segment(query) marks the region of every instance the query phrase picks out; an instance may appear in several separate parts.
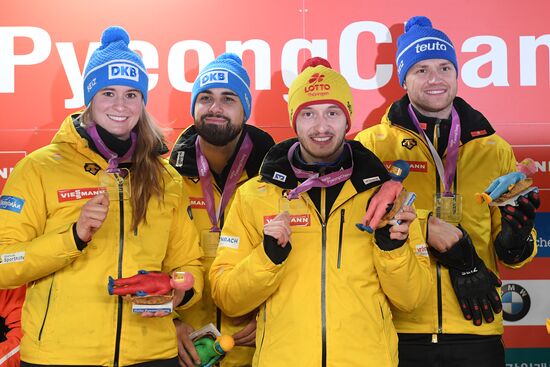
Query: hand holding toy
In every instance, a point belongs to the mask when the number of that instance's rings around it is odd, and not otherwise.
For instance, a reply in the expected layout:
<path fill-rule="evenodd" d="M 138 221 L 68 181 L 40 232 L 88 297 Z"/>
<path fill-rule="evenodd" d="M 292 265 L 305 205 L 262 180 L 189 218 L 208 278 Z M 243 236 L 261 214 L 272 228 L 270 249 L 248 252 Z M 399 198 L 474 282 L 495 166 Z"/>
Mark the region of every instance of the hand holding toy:
<path fill-rule="evenodd" d="M 414 193 L 408 193 L 403 188 L 402 181 L 409 175 L 409 167 L 408 163 L 402 160 L 396 160 L 390 167 L 389 172 L 392 179 L 383 183 L 377 193 L 371 199 L 368 204 L 367 210 L 361 223 L 355 224 L 360 230 L 372 233 L 374 229 L 387 225 L 402 207 L 406 205 L 411 205 L 415 197 Z"/>
<path fill-rule="evenodd" d="M 234 341 L 232 337 L 228 335 L 222 335 L 215 339 L 215 340 L 207 336 L 201 338 L 195 341 L 194 342 L 195 348 L 200 358 L 201 362 L 198 366 L 205 367 L 209 367 L 213 365 L 223 358 L 227 352 L 229 352 L 234 346 Z"/>
<path fill-rule="evenodd" d="M 500 206 L 510 204 L 514 205 L 515 200 L 521 195 L 525 195 L 532 191 L 538 189 L 535 187 L 531 187 L 533 183 L 533 179 L 529 177 L 533 175 L 536 171 L 536 166 L 534 160 L 527 158 L 517 164 L 518 171 L 501 176 L 495 179 L 483 193 L 475 193 L 476 201 L 480 204 L 487 202 L 488 204 Z"/>
<path fill-rule="evenodd" d="M 149 272 L 141 269 L 136 275 L 126 278 L 113 279 L 109 276 L 108 289 L 110 295 L 131 295 L 140 297 L 149 296 L 166 295 L 174 289 L 188 290 L 192 288 L 194 283 L 194 279 L 191 273 L 183 272 L 175 272 L 173 279 L 167 274 L 160 272 Z"/>

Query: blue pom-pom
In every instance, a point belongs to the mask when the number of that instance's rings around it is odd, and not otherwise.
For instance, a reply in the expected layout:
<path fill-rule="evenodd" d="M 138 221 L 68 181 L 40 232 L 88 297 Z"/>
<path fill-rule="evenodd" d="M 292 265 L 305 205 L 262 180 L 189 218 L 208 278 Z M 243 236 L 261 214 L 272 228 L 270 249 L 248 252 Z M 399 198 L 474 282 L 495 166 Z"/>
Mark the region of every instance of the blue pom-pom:
<path fill-rule="evenodd" d="M 110 43 L 122 40 L 128 46 L 130 41 L 128 34 L 124 28 L 117 26 L 111 26 L 104 31 L 102 35 L 101 40 L 102 46 L 106 46 Z"/>
<path fill-rule="evenodd" d="M 234 53 L 227 52 L 222 54 L 218 57 L 219 62 L 220 61 L 222 61 L 231 60 L 242 66 L 242 61 L 240 57 Z"/>
<path fill-rule="evenodd" d="M 405 26 L 405 32 L 407 32 L 414 26 L 426 27 L 433 28 L 432 24 L 429 18 L 428 18 L 424 16 L 414 16 L 408 20 Z"/>

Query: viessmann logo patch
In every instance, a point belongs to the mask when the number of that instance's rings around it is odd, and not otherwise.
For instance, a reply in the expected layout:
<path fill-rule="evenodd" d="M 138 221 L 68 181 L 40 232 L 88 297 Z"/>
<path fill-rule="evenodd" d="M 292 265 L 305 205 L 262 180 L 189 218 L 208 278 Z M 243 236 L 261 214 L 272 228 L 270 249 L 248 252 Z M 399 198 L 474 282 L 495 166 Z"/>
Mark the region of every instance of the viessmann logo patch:
<path fill-rule="evenodd" d="M 191 208 L 206 209 L 206 203 L 204 198 L 200 197 L 191 197 L 189 198 L 190 206 Z"/>
<path fill-rule="evenodd" d="M 105 187 L 97 187 L 93 188 L 86 188 L 64 189 L 57 191 L 58 197 L 58 201 L 61 202 L 72 201 L 76 200 L 89 199 L 99 194 L 107 191 Z"/>
<path fill-rule="evenodd" d="M 310 214 L 299 214 L 295 215 L 290 215 L 290 225 L 293 226 L 309 226 L 311 225 L 311 221 Z M 264 225 L 267 224 L 277 216 L 274 215 L 270 215 L 272 216 L 264 216 Z"/>

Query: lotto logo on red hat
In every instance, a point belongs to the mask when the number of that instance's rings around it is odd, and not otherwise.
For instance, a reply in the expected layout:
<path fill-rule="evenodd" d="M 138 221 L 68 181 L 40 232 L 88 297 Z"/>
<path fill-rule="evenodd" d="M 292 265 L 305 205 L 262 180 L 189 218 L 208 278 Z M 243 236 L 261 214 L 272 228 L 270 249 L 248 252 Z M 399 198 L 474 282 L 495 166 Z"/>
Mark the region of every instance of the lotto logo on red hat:
<path fill-rule="evenodd" d="M 316 73 L 315 73 L 310 77 L 309 82 L 311 84 L 323 81 L 324 77 L 325 77 L 324 74 Z"/>
<path fill-rule="evenodd" d="M 330 84 L 322 83 L 320 83 L 324 80 L 325 76 L 326 75 L 320 73 L 316 73 L 312 74 L 308 81 L 309 85 L 304 86 L 304 92 L 307 93 L 323 91 L 327 91 L 331 89 L 331 88 Z"/>

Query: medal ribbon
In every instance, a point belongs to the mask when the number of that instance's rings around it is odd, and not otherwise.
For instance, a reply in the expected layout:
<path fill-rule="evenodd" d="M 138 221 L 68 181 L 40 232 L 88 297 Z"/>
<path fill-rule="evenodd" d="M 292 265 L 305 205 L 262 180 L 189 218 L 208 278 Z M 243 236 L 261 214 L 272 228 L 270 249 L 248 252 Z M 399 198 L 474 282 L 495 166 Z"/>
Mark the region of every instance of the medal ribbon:
<path fill-rule="evenodd" d="M 127 152 L 121 157 L 118 156 L 118 154 L 109 149 L 99 135 L 96 124 L 95 123 L 86 129 L 88 134 L 91 138 L 94 143 L 100 154 L 108 160 L 108 167 L 105 172 L 118 174 L 122 171 L 118 167 L 120 162 L 128 161 L 132 156 L 136 148 L 137 142 L 137 132 L 131 131 L 130 135 L 131 141 L 131 145 Z"/>
<path fill-rule="evenodd" d="M 200 139 L 198 136 L 195 143 L 196 151 L 196 159 L 201 186 L 206 203 L 206 207 L 212 226 L 210 232 L 220 232 L 221 230 L 218 226 L 219 219 L 224 211 L 229 201 L 235 190 L 237 183 L 240 178 L 246 163 L 251 153 L 253 146 L 252 141 L 247 133 L 232 165 L 223 190 L 219 206 L 216 212 L 212 180 L 212 175 L 206 158 L 202 152 L 200 145 Z"/>
<path fill-rule="evenodd" d="M 446 163 L 445 168 L 441 159 L 441 158 L 421 127 L 417 117 L 414 112 L 411 104 L 408 105 L 408 113 L 417 130 L 423 137 L 427 144 L 435 163 L 439 177 L 442 179 L 444 187 L 444 196 L 451 196 L 451 187 L 456 171 L 458 152 L 460 144 L 460 138 L 461 132 L 460 119 L 456 110 L 453 105 L 451 113 L 452 121 L 447 147 L 447 154 Z"/>
<path fill-rule="evenodd" d="M 301 193 L 306 192 L 314 187 L 330 187 L 347 180 L 351 177 L 353 170 L 353 157 L 351 148 L 347 142 L 343 143 L 350 153 L 352 164 L 350 168 L 332 172 L 326 175 L 320 176 L 318 172 L 305 171 L 294 166 L 292 162 L 294 152 L 300 144 L 299 142 L 295 142 L 290 148 L 287 155 L 289 162 L 294 173 L 297 178 L 307 179 L 286 194 L 289 200 L 297 199 Z"/>

